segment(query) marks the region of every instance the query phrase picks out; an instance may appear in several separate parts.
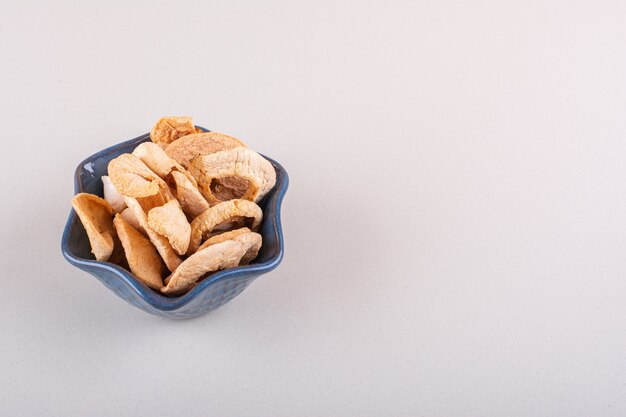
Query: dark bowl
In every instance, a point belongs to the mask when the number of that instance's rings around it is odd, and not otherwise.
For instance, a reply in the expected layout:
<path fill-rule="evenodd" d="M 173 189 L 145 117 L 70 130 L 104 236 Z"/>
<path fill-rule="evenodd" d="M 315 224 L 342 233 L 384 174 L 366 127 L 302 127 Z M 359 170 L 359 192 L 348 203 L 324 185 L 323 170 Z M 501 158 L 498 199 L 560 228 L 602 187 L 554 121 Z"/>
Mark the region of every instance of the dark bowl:
<path fill-rule="evenodd" d="M 281 203 L 288 187 L 288 174 L 278 162 L 266 157 L 274 166 L 277 176 L 276 184 L 260 203 L 264 213 L 264 218 L 259 231 L 263 238 L 263 243 L 257 258 L 249 265 L 232 268 L 216 272 L 208 276 L 186 294 L 176 297 L 167 297 L 149 288 L 137 280 L 131 272 L 115 264 L 95 260 L 85 231 L 74 210 L 71 211 L 63 233 L 61 247 L 63 255 L 69 263 L 91 274 L 117 295 L 132 305 L 152 314 L 175 319 L 184 319 L 197 317 L 221 306 L 240 294 L 255 278 L 276 268 L 282 260 L 284 251 L 284 244 L 280 218 Z M 109 161 L 122 154 L 132 152 L 137 145 L 150 140 L 148 133 L 136 138 L 118 144 L 103 150 L 91 156 L 80 163 L 75 172 L 74 185 L 75 193 L 85 192 L 103 196 L 101 176 L 106 175 Z"/>

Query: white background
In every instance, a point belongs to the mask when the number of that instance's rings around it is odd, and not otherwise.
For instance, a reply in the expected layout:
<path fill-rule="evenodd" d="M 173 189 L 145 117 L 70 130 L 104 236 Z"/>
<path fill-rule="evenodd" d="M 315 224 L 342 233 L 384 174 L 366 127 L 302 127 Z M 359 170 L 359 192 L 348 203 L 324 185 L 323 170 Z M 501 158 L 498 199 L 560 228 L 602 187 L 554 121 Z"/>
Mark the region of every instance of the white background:
<path fill-rule="evenodd" d="M 99 2 L 100 6 L 69 2 L 25 5 L 4 1 L 0 10 L 0 108 L 2 180 L 0 262 L 0 416 L 53 416 L 624 416 L 626 412 L 626 37 L 626 4 L 620 1 L 336 2 L 278 3 Z M 291 175 L 291 186 L 284 203 L 285 260 L 277 270 L 259 279 L 229 305 L 196 320 L 177 322 L 153 317 L 124 303 L 89 275 L 66 264 L 60 253 L 61 232 L 71 205 L 73 169 L 84 158 L 105 147 L 147 132 L 160 115 L 189 114 L 202 126 L 233 135 L 281 162 Z"/>

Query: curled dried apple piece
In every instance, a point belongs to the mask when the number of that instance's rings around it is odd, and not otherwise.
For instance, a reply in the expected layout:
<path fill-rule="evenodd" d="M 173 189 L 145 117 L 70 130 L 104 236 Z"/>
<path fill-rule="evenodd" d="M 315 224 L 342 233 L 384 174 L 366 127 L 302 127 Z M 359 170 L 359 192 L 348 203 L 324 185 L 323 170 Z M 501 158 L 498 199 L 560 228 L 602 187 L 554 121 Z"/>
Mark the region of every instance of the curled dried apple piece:
<path fill-rule="evenodd" d="M 91 246 L 91 250 L 97 261 L 108 261 L 114 249 L 114 242 L 115 232 L 112 221 L 112 209 L 107 201 L 95 195 L 86 193 L 78 193 L 72 199 L 72 205 L 83 225 L 87 234 Z"/>
<path fill-rule="evenodd" d="M 164 293 L 170 295 L 178 295 L 186 292 L 193 288 L 200 279 L 207 273 L 223 269 L 237 266 L 245 255 L 254 247 L 258 253 L 258 248 L 261 244 L 261 237 L 258 233 L 250 232 L 237 236 L 233 239 L 228 240 L 209 246 L 187 258 L 168 279 L 166 279 L 167 284 L 160 290 Z"/>
<path fill-rule="evenodd" d="M 147 216 L 139 202 L 135 199 L 131 197 L 125 197 L 125 201 L 128 207 L 132 210 L 134 215 L 143 229 L 144 229 L 149 239 L 156 248 L 158 252 L 161 256 L 166 266 L 170 271 L 174 271 L 178 267 L 182 261 L 180 257 L 175 252 L 168 240 L 168 239 L 158 233 L 149 227 Z"/>
<path fill-rule="evenodd" d="M 131 154 L 136 156 L 140 159 L 154 172 L 164 180 L 173 171 L 185 172 L 185 170 L 177 161 L 173 159 L 159 146 L 151 142 L 145 142 L 138 145 Z"/>
<path fill-rule="evenodd" d="M 173 196 L 169 187 L 164 183 L 159 187 L 159 192 L 153 195 L 145 197 L 140 197 L 136 198 L 142 208 L 146 213 L 154 207 L 158 207 L 163 205 L 169 201 L 174 200 L 174 196 Z"/>
<path fill-rule="evenodd" d="M 146 197 L 154 195 L 160 192 L 165 184 L 161 178 L 146 166 L 137 156 L 130 154 L 123 154 L 109 162 L 108 169 L 109 178 L 114 186 L 121 195 L 136 198 Z"/>
<path fill-rule="evenodd" d="M 132 227 L 119 213 L 114 218 L 113 222 L 122 245 L 131 271 L 142 283 L 153 289 L 158 290 L 163 286 L 162 275 L 162 260 L 157 251 L 154 245 L 139 232 Z"/>
<path fill-rule="evenodd" d="M 210 207 L 208 203 L 200 193 L 195 184 L 195 178 L 193 182 L 184 174 L 176 171 L 172 171 L 171 174 L 175 196 L 178 200 L 183 210 L 192 220 Z"/>
<path fill-rule="evenodd" d="M 184 255 L 188 248 L 190 240 L 191 227 L 177 200 L 172 200 L 167 203 L 159 207 L 155 207 L 148 212 L 148 224 L 150 228 L 161 235 L 166 237 L 174 250 L 179 255 Z"/>
<path fill-rule="evenodd" d="M 238 236 L 242 234 L 251 232 L 250 228 L 245 227 L 217 234 L 210 237 L 204 242 L 200 246 L 197 251 L 199 251 L 205 248 L 214 244 L 220 243 L 224 241 L 233 239 Z"/>
<path fill-rule="evenodd" d="M 152 141 L 163 148 L 175 141 L 179 138 L 197 132 L 191 117 L 185 116 L 170 116 L 159 119 L 150 132 L 150 137 Z"/>
<path fill-rule="evenodd" d="M 189 166 L 189 171 L 196 179 L 199 190 L 208 202 L 212 205 L 235 198 L 244 199 L 259 202 L 276 183 L 276 173 L 271 163 L 253 150 L 241 147 L 196 157 Z"/>
<path fill-rule="evenodd" d="M 252 232 L 248 227 L 241 228 L 229 231 L 216 235 L 212 236 L 205 241 L 198 249 L 198 252 L 205 248 L 209 246 L 233 239 L 241 235 Z M 250 246 L 247 252 L 245 253 L 240 262 L 240 265 L 247 265 L 251 261 L 257 256 L 260 249 L 262 243 L 262 239 L 259 239 L 257 244 Z"/>
<path fill-rule="evenodd" d="M 133 151 L 133 155 L 139 157 L 147 166 L 164 180 L 172 189 L 167 191 L 167 201 L 174 198 L 178 199 L 185 198 L 181 205 L 186 213 L 192 212 L 192 217 L 198 215 L 197 211 L 204 207 L 204 209 L 208 208 L 208 204 L 197 189 L 197 184 L 195 178 L 190 174 L 176 161 L 168 156 L 163 149 L 151 142 L 146 142 L 141 144 Z M 154 208 L 165 203 L 153 205 Z M 171 191 L 176 192 L 175 196 L 171 195 Z M 144 211 L 149 211 L 143 204 Z"/>
<path fill-rule="evenodd" d="M 205 237 L 220 225 L 229 224 L 229 228 L 234 223 L 245 223 L 250 229 L 255 230 L 259 227 L 263 217 L 262 209 L 256 203 L 246 200 L 236 199 L 220 203 L 210 208 L 194 219 L 191 223 L 191 238 L 187 254 L 190 255 L 196 252 L 203 238 Z"/>
<path fill-rule="evenodd" d="M 108 202 L 112 209 L 114 213 L 119 213 L 123 211 L 126 207 L 123 197 L 115 187 L 108 176 L 102 176 L 101 178 L 103 185 L 103 189 L 104 199 Z"/>
<path fill-rule="evenodd" d="M 165 148 L 166 153 L 184 167 L 187 168 L 193 159 L 199 156 L 213 153 L 225 150 L 241 147 L 247 147 L 244 143 L 233 137 L 223 134 L 215 132 L 205 132 L 187 135 L 172 143 Z"/>
<path fill-rule="evenodd" d="M 140 232 L 145 236 L 147 237 L 147 233 L 146 232 L 135 215 L 133 210 L 127 207 L 127 208 L 123 210 L 120 214 L 121 217 L 135 229 Z"/>

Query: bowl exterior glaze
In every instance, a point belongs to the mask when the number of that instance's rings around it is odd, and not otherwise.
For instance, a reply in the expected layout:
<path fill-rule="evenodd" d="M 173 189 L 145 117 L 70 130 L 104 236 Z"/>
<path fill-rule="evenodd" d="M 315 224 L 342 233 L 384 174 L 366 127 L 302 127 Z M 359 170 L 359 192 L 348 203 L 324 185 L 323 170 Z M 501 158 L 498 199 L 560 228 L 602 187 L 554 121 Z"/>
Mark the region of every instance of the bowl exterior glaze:
<path fill-rule="evenodd" d="M 231 300 L 242 292 L 255 278 L 276 268 L 282 260 L 284 252 L 284 244 L 280 216 L 281 203 L 288 187 L 288 175 L 282 166 L 270 158 L 266 157 L 274 166 L 277 176 L 276 186 L 263 198 L 259 205 L 263 208 L 264 218 L 259 231 L 263 238 L 263 244 L 258 256 L 250 265 L 227 269 L 211 274 L 186 294 L 176 297 L 167 297 L 152 290 L 140 282 L 128 271 L 112 263 L 96 261 L 90 250 L 90 245 L 85 231 L 74 210 L 71 211 L 63 233 L 61 247 L 63 255 L 69 263 L 91 274 L 117 295 L 132 305 L 149 313 L 175 319 L 184 319 L 197 317 L 215 309 Z M 118 144 L 103 150 L 91 156 L 80 163 L 75 172 L 74 185 L 75 193 L 85 192 L 103 196 L 101 176 L 107 174 L 108 162 L 123 153 L 131 153 L 138 144 L 151 140 L 148 133 L 136 138 Z"/>

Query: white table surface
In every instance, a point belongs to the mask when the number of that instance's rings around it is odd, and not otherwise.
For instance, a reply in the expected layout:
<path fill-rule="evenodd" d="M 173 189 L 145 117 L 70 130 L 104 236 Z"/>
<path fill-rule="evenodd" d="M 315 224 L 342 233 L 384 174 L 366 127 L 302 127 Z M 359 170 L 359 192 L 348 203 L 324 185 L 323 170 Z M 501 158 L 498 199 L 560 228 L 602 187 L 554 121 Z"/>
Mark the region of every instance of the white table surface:
<path fill-rule="evenodd" d="M 474 2 L 332 2 L 315 3 L 147 2 L 130 5 L 125 2 L 22 4 L 3 2 L 0 13 L 0 108 L 2 180 L 0 254 L 0 416 L 625 416 L 626 407 L 626 3 L 620 1 Z M 281 267 L 256 281 L 229 305 L 196 320 L 179 322 L 153 317 L 124 303 L 91 276 L 67 264 L 60 254 L 61 232 L 70 209 L 73 171 L 80 160 L 107 146 L 146 132 L 161 115 L 190 114 L 198 124 L 238 137 L 286 166 L 292 181 L 283 209 L 287 253 Z"/>

